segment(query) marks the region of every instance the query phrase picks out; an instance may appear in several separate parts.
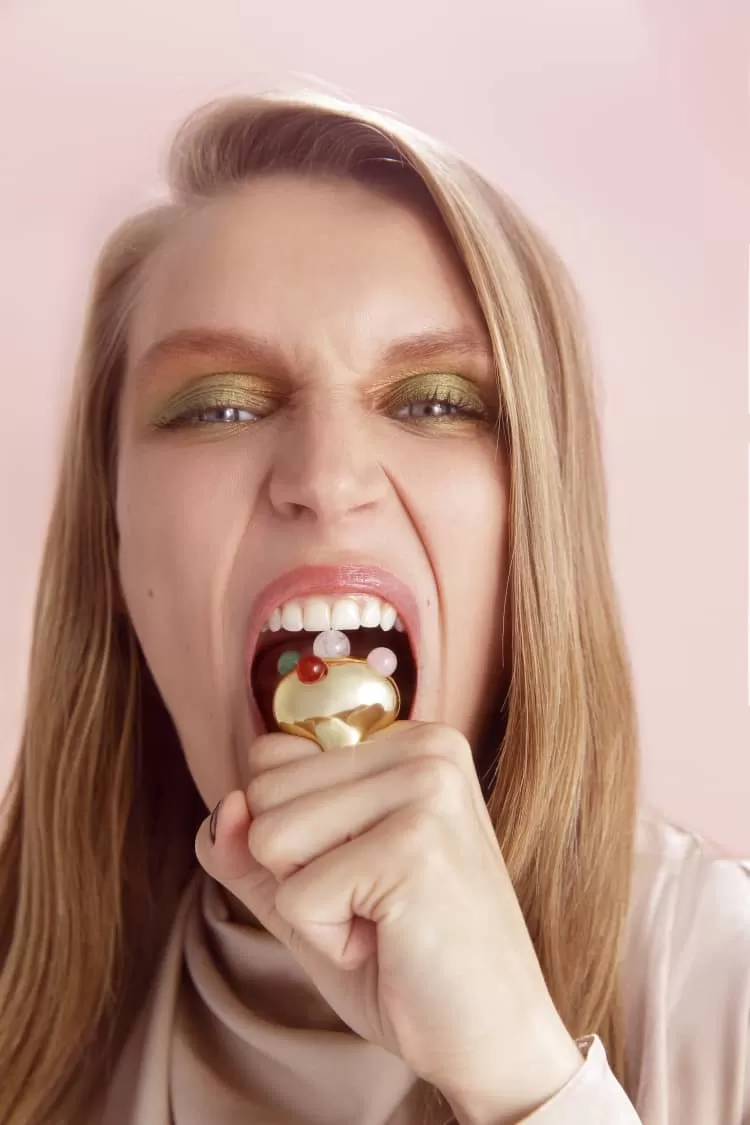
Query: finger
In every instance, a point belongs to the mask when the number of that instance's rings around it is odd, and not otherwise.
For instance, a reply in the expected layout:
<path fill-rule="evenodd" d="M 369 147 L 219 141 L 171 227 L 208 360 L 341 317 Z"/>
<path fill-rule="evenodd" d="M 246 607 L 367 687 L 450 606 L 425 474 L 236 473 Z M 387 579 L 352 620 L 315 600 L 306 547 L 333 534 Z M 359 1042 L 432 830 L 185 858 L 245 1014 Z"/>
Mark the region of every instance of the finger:
<path fill-rule="evenodd" d="M 471 800 L 463 774 L 452 762 L 437 758 L 423 758 L 412 761 L 401 761 L 396 767 L 373 776 L 350 781 L 305 794 L 254 817 L 248 836 L 249 848 L 255 859 L 281 882 L 321 855 L 365 833 L 389 815 L 408 806 L 415 810 L 423 809 L 444 821 L 447 833 L 474 815 Z"/>
<path fill-rule="evenodd" d="M 420 835 L 413 830 L 414 818 L 411 810 L 402 810 L 382 820 L 370 832 L 327 853 L 293 875 L 281 884 L 276 896 L 276 909 L 307 946 L 341 968 L 352 969 L 359 967 L 377 946 L 377 925 L 395 913 L 396 919 L 401 916 L 404 906 L 403 899 L 414 893 L 410 886 L 420 865 L 414 842 L 421 846 Z"/>
<path fill-rule="evenodd" d="M 378 775 L 408 762 L 424 758 L 432 760 L 444 759 L 455 764 L 468 780 L 477 811 L 482 807 L 486 818 L 486 811 L 476 773 L 468 744 L 458 732 L 432 724 L 404 721 L 398 722 L 359 745 L 310 754 L 295 759 L 290 750 L 287 764 L 256 773 L 246 791 L 249 808 L 254 817 L 307 793 L 319 792 L 344 783 Z"/>
<path fill-rule="evenodd" d="M 251 745 L 248 755 L 249 775 L 251 779 L 260 774 L 292 762 L 323 755 L 319 745 L 311 740 L 282 732 L 273 732 L 259 736 Z"/>
<path fill-rule="evenodd" d="M 311 750 L 296 752 L 294 744 L 308 741 L 287 735 L 264 735 L 264 747 L 258 752 L 251 782 L 246 791 L 249 808 L 255 817 L 268 810 L 306 793 L 320 791 L 345 782 L 376 775 L 402 763 L 419 753 L 419 743 L 414 739 L 404 741 L 403 734 L 411 728 L 422 727 L 427 724 L 403 721 L 394 724 L 389 729 L 355 746 L 337 748 L 324 752 L 315 743 L 309 742 Z M 386 741 L 380 736 L 398 727 L 402 737 L 394 741 Z M 273 740 L 292 738 L 293 746 Z M 255 743 L 251 752 L 255 756 Z"/>
<path fill-rule="evenodd" d="M 274 901 L 278 884 L 272 873 L 258 863 L 248 848 L 248 836 L 251 820 L 244 793 L 240 790 L 233 790 L 224 797 L 212 814 L 203 821 L 196 835 L 195 850 L 199 862 L 206 872 L 239 900 L 267 929 L 275 910 Z M 211 820 L 214 824 L 215 840 L 211 839 Z"/>
<path fill-rule="evenodd" d="M 456 729 L 443 724 L 402 720 L 398 720 L 391 725 L 376 733 L 368 744 L 384 744 L 393 739 L 397 739 L 404 744 L 405 754 L 423 754 L 439 756 L 452 761 L 464 771 L 475 776 L 476 770 L 472 748 L 464 735 Z"/>
<path fill-rule="evenodd" d="M 196 835 L 195 849 L 198 860 L 207 872 L 223 882 L 242 877 L 254 863 L 247 850 L 247 835 L 251 819 L 244 793 L 240 790 L 232 790 L 222 799 L 211 814 L 201 824 Z M 211 840 L 211 826 L 212 820 L 215 831 L 215 840 Z M 221 872 L 219 877 L 214 872 Z"/>
<path fill-rule="evenodd" d="M 254 818 L 269 810 L 304 795 L 329 789 L 336 785 L 376 775 L 402 763 L 405 759 L 403 750 L 396 743 L 382 747 L 369 742 L 352 747 L 344 747 L 325 752 L 316 746 L 315 752 L 295 757 L 291 751 L 287 753 L 287 759 L 267 768 L 264 772 L 256 771 L 246 789 L 247 803 Z M 270 753 L 265 761 L 273 760 Z"/>
<path fill-rule="evenodd" d="M 497 843 L 496 832 L 488 813 L 471 745 L 464 735 L 455 729 L 441 724 L 407 721 L 398 721 L 373 737 L 384 744 L 390 739 L 404 740 L 404 756 L 415 757 L 421 755 L 438 756 L 454 763 L 467 779 L 476 813 L 490 839 Z"/>
<path fill-rule="evenodd" d="M 293 951 L 302 966 L 311 974 L 320 974 L 330 961 L 315 950 L 307 947 L 294 928 L 276 909 L 275 900 L 279 885 L 274 876 L 253 857 L 248 848 L 248 832 L 251 820 L 244 794 L 241 790 L 233 790 L 223 798 L 214 817 L 215 841 L 211 840 L 209 815 L 202 822 L 196 835 L 195 848 L 197 859 L 206 872 L 244 905 L 268 932 Z"/>

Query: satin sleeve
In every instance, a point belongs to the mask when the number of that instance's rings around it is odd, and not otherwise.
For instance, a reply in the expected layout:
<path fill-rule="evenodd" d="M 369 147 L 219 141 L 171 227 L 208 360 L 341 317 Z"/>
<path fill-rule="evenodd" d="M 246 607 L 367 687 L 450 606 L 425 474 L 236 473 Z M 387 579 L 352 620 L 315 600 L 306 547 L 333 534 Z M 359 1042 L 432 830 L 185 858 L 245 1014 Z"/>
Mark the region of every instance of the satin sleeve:
<path fill-rule="evenodd" d="M 641 1125 L 641 1119 L 629 1098 L 610 1068 L 603 1043 L 596 1034 L 575 1041 L 584 1057 L 584 1063 L 564 1088 L 525 1119 L 523 1125 L 603 1125 Z"/>
<path fill-rule="evenodd" d="M 711 856 L 695 845 L 676 855 L 668 852 L 638 906 L 639 916 L 633 919 L 631 958 L 627 979 L 634 994 L 629 1008 L 628 1051 L 632 1061 L 627 1094 L 610 1069 L 603 1043 L 596 1034 L 577 1041 L 586 1061 L 565 1087 L 523 1121 L 529 1125 L 750 1125 L 750 862 Z"/>

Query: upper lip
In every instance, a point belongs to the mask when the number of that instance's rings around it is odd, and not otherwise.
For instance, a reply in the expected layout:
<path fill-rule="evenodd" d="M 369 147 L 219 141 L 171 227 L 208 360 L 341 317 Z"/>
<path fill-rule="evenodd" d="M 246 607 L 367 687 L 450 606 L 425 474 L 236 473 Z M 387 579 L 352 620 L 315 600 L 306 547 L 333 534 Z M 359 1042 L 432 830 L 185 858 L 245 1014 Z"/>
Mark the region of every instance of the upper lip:
<path fill-rule="evenodd" d="M 359 564 L 334 564 L 299 567 L 283 574 L 264 587 L 255 598 L 250 611 L 246 635 L 246 668 L 250 670 L 262 627 L 275 609 L 291 599 L 320 594 L 332 596 L 351 594 L 368 594 L 377 596 L 393 605 L 404 625 L 415 660 L 419 651 L 419 618 L 416 599 L 408 585 L 387 570 L 377 565 Z"/>

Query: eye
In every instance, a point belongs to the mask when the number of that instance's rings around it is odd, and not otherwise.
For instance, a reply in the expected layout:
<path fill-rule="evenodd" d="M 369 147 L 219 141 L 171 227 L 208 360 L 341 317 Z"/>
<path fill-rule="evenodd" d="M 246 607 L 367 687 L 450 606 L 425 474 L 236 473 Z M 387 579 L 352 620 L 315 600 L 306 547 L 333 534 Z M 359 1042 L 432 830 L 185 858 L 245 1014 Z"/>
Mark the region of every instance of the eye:
<path fill-rule="evenodd" d="M 408 378 L 388 391 L 384 404 L 390 416 L 403 423 L 422 428 L 442 429 L 450 428 L 475 427 L 491 423 L 493 416 L 492 411 L 481 393 L 472 381 L 458 374 L 446 372 L 423 374 Z"/>
<path fill-rule="evenodd" d="M 228 373 L 211 379 L 200 378 L 182 390 L 160 409 L 151 424 L 158 430 L 176 430 L 190 428 L 201 428 L 217 430 L 254 424 L 268 416 L 277 404 L 277 398 L 259 381 L 247 376 Z"/>
<path fill-rule="evenodd" d="M 473 400 L 463 397 L 454 390 L 444 392 L 436 391 L 429 395 L 422 396 L 418 399 L 400 406 L 394 413 L 394 417 L 405 420 L 438 420 L 450 418 L 460 418 L 481 419 L 487 412 Z"/>
<path fill-rule="evenodd" d="M 189 425 L 235 423 L 245 423 L 258 421 L 263 416 L 242 408 L 231 406 L 217 406 L 205 410 L 189 412 L 173 420 L 171 425 Z"/>

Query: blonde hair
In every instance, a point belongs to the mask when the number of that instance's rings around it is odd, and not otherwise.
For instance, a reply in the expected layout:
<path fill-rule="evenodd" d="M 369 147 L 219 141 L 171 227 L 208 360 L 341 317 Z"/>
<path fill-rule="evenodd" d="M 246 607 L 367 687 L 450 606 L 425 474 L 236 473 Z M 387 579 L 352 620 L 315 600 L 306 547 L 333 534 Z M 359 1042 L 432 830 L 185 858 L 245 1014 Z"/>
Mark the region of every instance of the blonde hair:
<path fill-rule="evenodd" d="M 506 722 L 487 805 L 550 992 L 571 1036 L 599 1033 L 619 1081 L 627 1084 L 619 967 L 630 890 L 637 794 L 637 723 L 629 663 L 608 555 L 607 509 L 595 390 L 576 294 L 557 255 L 511 201 L 452 153 L 396 119 L 329 95 L 304 91 L 221 98 L 192 113 L 176 133 L 168 160 L 169 198 L 124 221 L 110 236 L 96 264 L 36 603 L 25 719 L 19 755 L 5 803 L 5 825 L 0 854 L 0 1118 L 7 1125 L 45 1125 L 76 1120 L 107 1081 L 145 996 L 185 884 L 195 869 L 194 834 L 206 813 L 174 732 L 119 595 L 114 497 L 117 410 L 129 318 L 145 263 L 183 215 L 256 176 L 279 171 L 349 177 L 380 190 L 402 192 L 439 217 L 466 270 L 493 341 L 511 477 L 509 606 L 511 611 L 512 663 Z"/>

